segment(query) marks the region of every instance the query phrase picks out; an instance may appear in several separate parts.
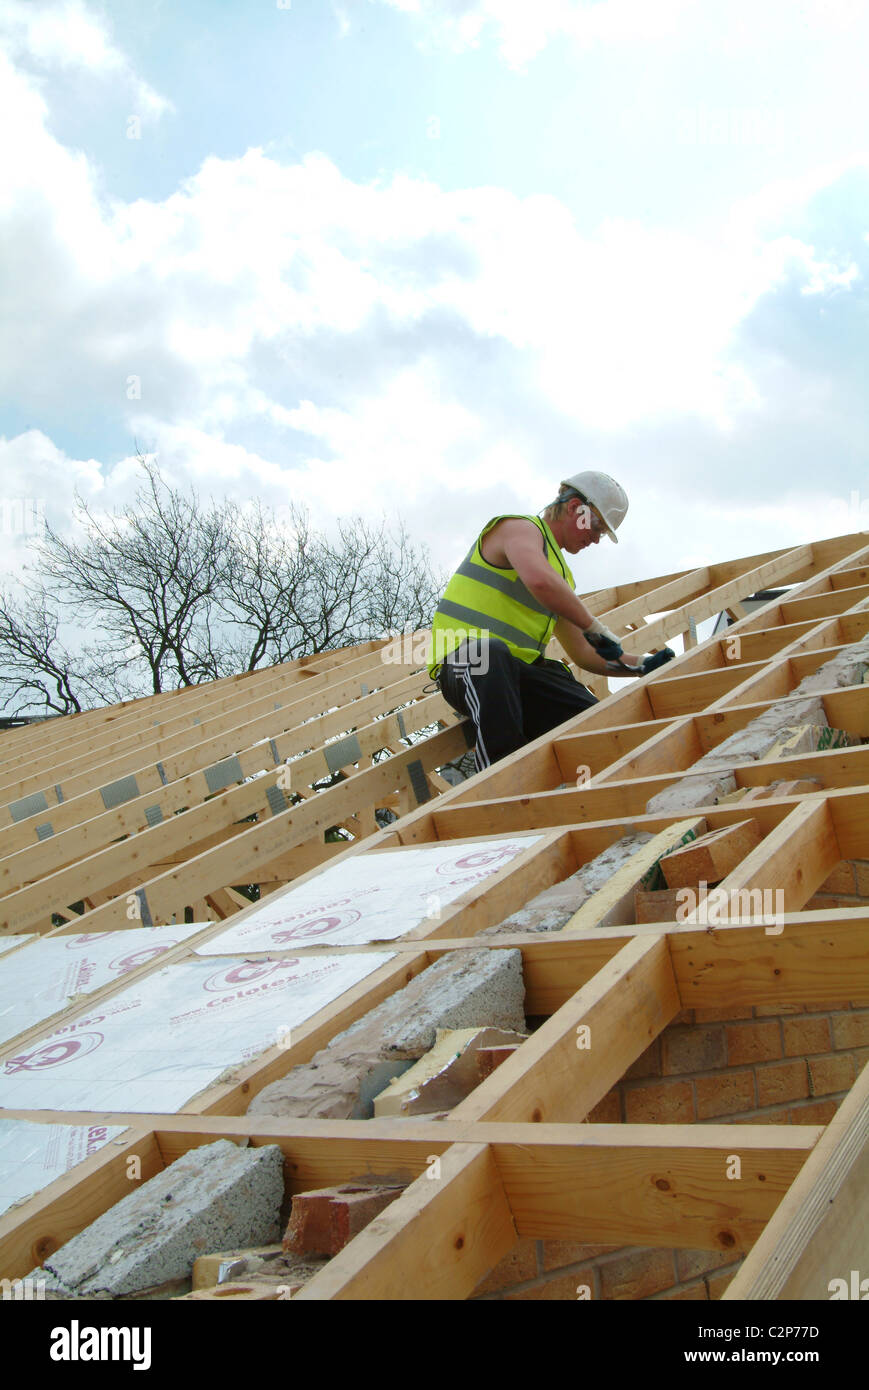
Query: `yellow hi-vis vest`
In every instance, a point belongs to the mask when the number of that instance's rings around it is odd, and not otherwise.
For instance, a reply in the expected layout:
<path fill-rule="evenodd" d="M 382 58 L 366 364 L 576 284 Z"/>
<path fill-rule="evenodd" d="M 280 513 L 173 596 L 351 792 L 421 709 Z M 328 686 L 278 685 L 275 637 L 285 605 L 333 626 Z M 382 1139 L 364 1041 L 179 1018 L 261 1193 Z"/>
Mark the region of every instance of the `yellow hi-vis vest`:
<path fill-rule="evenodd" d="M 496 524 L 517 514 L 507 514 L 490 520 L 450 580 L 434 614 L 428 670 L 434 679 L 446 656 L 468 638 L 488 636 L 502 640 L 514 656 L 530 664 L 542 656 L 558 619 L 532 595 L 514 569 L 496 567 L 485 560 L 481 551 L 481 541 Z M 544 552 L 552 569 L 574 589 L 574 580 L 549 525 L 537 516 L 523 516 L 519 519 L 531 520 L 540 530 Z"/>

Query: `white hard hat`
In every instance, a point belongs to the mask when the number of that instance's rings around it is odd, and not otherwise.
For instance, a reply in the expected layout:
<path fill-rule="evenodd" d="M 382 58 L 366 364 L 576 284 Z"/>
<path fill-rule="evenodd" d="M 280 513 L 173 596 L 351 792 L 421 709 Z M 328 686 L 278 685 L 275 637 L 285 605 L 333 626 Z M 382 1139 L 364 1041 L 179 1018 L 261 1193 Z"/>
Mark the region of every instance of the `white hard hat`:
<path fill-rule="evenodd" d="M 580 493 L 587 503 L 596 509 L 604 522 L 608 534 L 613 543 L 618 541 L 615 531 L 624 519 L 628 508 L 628 500 L 626 492 L 612 477 L 604 473 L 595 471 L 586 471 L 573 476 L 562 482 L 561 487 L 569 487 Z"/>

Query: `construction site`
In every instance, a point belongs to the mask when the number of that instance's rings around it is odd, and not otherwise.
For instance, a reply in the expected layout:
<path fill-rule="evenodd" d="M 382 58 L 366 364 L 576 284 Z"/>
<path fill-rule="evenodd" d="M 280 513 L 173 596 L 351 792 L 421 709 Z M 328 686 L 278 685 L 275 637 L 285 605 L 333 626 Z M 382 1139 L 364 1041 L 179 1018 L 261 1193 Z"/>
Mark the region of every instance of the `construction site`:
<path fill-rule="evenodd" d="M 638 680 L 584 677 L 599 703 L 480 772 L 468 765 L 474 730 L 430 685 L 423 632 L 380 640 L 117 705 L 6 729 L 0 736 L 2 835 L 0 938 L 0 1271 L 5 1297 L 69 1300 L 310 1301 L 356 1300 L 823 1301 L 869 1293 L 869 1000 L 869 534 L 857 533 L 579 594 L 631 654 L 677 643 L 676 659 Z"/>

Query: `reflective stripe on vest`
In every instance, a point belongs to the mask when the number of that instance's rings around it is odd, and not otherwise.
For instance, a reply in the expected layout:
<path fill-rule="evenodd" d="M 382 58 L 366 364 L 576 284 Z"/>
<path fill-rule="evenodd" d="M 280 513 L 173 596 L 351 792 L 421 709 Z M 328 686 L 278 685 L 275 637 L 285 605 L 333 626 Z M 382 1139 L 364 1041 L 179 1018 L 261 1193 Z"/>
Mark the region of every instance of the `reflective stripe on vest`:
<path fill-rule="evenodd" d="M 468 554 L 452 576 L 434 615 L 429 671 L 434 676 L 444 658 L 468 637 L 492 636 L 504 641 L 513 655 L 529 663 L 543 655 L 558 618 L 533 596 L 515 571 L 489 566 L 480 549 L 482 539 L 503 517 L 495 517 L 483 530 Z M 539 517 L 527 516 L 541 532 L 548 564 L 573 587 L 573 579 L 550 528 Z"/>
<path fill-rule="evenodd" d="M 549 616 L 549 611 L 532 595 L 518 575 L 513 581 L 504 575 L 485 570 L 472 559 L 476 547 L 476 543 L 455 573 L 487 585 L 512 598 L 538 613 Z"/>

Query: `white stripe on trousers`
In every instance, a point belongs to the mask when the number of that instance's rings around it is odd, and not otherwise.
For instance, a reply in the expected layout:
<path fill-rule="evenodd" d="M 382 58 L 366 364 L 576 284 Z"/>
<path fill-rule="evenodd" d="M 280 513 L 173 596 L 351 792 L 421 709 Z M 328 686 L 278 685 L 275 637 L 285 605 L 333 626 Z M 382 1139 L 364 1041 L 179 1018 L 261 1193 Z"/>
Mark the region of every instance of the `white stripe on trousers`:
<path fill-rule="evenodd" d="M 477 735 L 475 754 L 475 762 L 479 772 L 490 765 L 490 760 L 481 735 L 479 698 L 471 683 L 469 667 L 462 669 L 462 674 L 466 697 L 471 717 L 476 727 Z"/>

